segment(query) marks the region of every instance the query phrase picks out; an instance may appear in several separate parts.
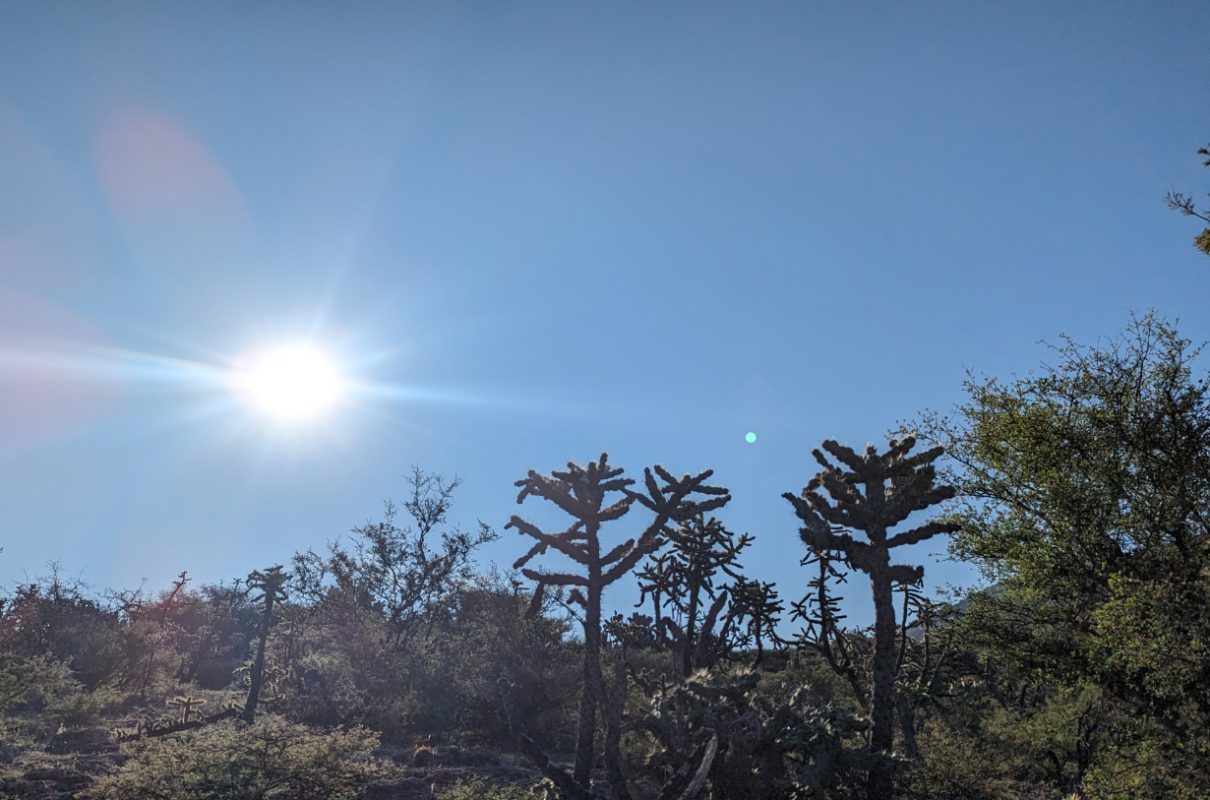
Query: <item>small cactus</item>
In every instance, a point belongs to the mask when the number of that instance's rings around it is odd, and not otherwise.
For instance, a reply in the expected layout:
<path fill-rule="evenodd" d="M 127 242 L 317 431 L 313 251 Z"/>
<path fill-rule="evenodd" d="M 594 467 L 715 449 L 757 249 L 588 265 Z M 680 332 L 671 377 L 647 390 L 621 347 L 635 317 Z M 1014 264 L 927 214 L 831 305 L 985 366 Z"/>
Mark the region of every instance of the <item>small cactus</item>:
<path fill-rule="evenodd" d="M 181 709 L 181 716 L 179 722 L 184 723 L 189 723 L 191 712 L 206 704 L 206 700 L 187 695 L 178 695 L 167 702 L 169 706 Z"/>
<path fill-rule="evenodd" d="M 674 671 L 685 679 L 699 668 L 709 668 L 739 651 L 754 647 L 759 662 L 766 641 L 778 642 L 774 629 L 783 606 L 771 584 L 746 580 L 740 572 L 739 555 L 754 541 L 751 535 L 735 535 L 716 519 L 698 514 L 667 531 L 667 539 L 671 547 L 653 558 L 638 575 L 641 594 L 640 605 L 650 599 L 654 616 L 654 636 L 659 643 L 667 643 L 672 651 Z M 728 578 L 732 579 L 730 585 L 719 585 Z"/>

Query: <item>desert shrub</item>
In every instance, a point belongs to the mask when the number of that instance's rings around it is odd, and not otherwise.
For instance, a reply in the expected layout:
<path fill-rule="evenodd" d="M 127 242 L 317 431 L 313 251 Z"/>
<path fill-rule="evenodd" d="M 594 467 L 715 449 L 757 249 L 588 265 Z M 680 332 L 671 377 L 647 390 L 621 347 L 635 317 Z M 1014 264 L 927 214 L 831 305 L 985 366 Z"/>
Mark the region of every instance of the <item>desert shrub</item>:
<path fill-rule="evenodd" d="M 307 627 L 292 642 L 288 640 L 288 627 L 271 638 L 267 666 L 275 676 L 267 702 L 273 710 L 309 724 L 328 727 L 343 724 L 361 724 L 380 732 L 387 741 L 402 742 L 409 739 L 409 721 L 417 706 L 410 678 L 412 655 L 396 656 L 382 646 L 374 620 L 368 619 L 361 624 L 342 628 L 325 624 Z"/>
<path fill-rule="evenodd" d="M 483 523 L 476 532 L 464 532 L 446 520 L 458 482 L 415 469 L 408 480 L 410 492 L 400 506 L 387 502 L 383 520 L 358 527 L 351 536 L 330 542 L 326 550 L 297 553 L 293 561 L 291 593 L 300 613 L 285 613 L 275 642 L 270 643 L 269 661 L 283 676 L 283 710 L 314 722 L 334 720 L 360 722 L 381 731 L 388 739 L 401 741 L 429 726 L 443 731 L 453 724 L 458 708 L 447 692 L 448 660 L 435 659 L 443 648 L 456 653 L 458 648 L 435 632 L 450 625 L 459 592 L 473 580 L 473 553 L 496 535 Z"/>
<path fill-rule="evenodd" d="M 46 655 L 26 655 L 16 651 L 3 652 L 4 641 L 0 639 L 0 712 L 39 711 L 60 698 L 80 691 L 79 682 L 74 679 L 67 664 Z"/>
<path fill-rule="evenodd" d="M 55 568 L 48 577 L 18 587 L 0 608 L 0 649 L 16 656 L 31 658 L 44 656 L 70 666 L 73 677 L 90 690 L 119 678 L 127 668 L 128 660 L 118 613 L 86 595 L 86 588 L 81 583 L 64 580 Z"/>
<path fill-rule="evenodd" d="M 453 785 L 439 796 L 440 800 L 533 800 L 534 795 L 524 789 L 514 786 L 499 786 L 481 778 L 476 778 L 469 781 L 461 781 Z"/>
<path fill-rule="evenodd" d="M 165 665 L 176 680 L 195 683 L 204 689 L 222 689 L 234 680 L 236 670 L 245 660 L 259 621 L 258 610 L 241 585 L 209 585 L 184 595 L 179 605 L 172 609 L 170 646 L 172 651 L 165 659 Z"/>
<path fill-rule="evenodd" d="M 112 800 L 243 800 L 276 798 L 294 800 L 333 800 L 356 797 L 369 781 L 387 776 L 388 768 L 372 755 L 378 743 L 378 735 L 363 728 L 318 731 L 266 713 L 249 727 L 235 722 L 217 723 L 192 732 L 144 741 L 130 748 L 129 759 L 116 774 L 99 780 L 94 790 L 97 797 Z"/>
<path fill-rule="evenodd" d="M 575 650 L 566 640 L 567 621 L 553 616 L 549 603 L 527 616 L 530 595 L 495 574 L 481 576 L 475 586 L 459 593 L 452 622 L 434 629 L 420 659 L 414 665 L 413 677 L 422 706 L 420 719 L 431 727 L 436 720 L 444 720 L 444 726 L 427 732 L 437 735 L 454 730 L 465 740 L 495 746 L 511 746 L 512 740 L 505 721 L 497 681 L 502 675 L 512 682 L 519 709 L 543 744 L 570 743 L 572 731 L 566 723 L 574 713 L 579 677 L 575 664 Z"/>
<path fill-rule="evenodd" d="M 48 722 L 69 727 L 89 724 L 101 716 L 120 708 L 126 701 L 126 694 L 111 687 L 100 687 L 91 691 L 85 690 L 77 686 L 72 690 L 63 692 L 52 698 L 45 706 L 45 717 Z"/>
<path fill-rule="evenodd" d="M 900 791 L 905 798 L 928 800 L 1011 800 L 1020 796 L 1017 790 L 1020 785 L 1011 778 L 1020 757 L 1004 748 L 994 747 L 992 740 L 976 731 L 956 730 L 940 721 L 930 721 L 919 734 L 918 741 L 923 761 L 920 765 L 901 774 Z"/>

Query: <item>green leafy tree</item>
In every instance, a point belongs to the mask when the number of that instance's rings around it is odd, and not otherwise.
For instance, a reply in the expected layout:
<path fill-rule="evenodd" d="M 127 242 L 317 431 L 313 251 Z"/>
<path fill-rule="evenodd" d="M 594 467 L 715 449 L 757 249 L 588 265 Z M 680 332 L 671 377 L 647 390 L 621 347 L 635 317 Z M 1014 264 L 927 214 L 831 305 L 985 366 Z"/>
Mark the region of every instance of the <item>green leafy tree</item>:
<path fill-rule="evenodd" d="M 1195 370 L 1199 351 L 1152 314 L 1133 322 L 1123 337 L 1091 348 L 1066 340 L 1056 349 L 1057 361 L 1039 374 L 1008 382 L 972 379 L 968 384 L 969 401 L 952 417 L 929 416 L 925 433 L 948 449 L 959 466 L 954 477 L 963 499 L 963 528 L 954 541 L 954 552 L 981 565 L 998 589 L 972 597 L 964 622 L 973 646 L 994 657 L 1016 681 L 1021 698 L 1091 685 L 1152 728 L 1145 736 L 1121 734 L 1116 756 L 1094 754 L 1088 768 L 1095 772 L 1110 758 L 1146 760 L 1145 752 L 1160 751 L 1169 786 L 1210 784 L 1210 604 L 1210 382 Z M 1183 796 L 1154 786 L 1149 796 Z"/>
<path fill-rule="evenodd" d="M 493 529 L 481 523 L 469 532 L 448 521 L 459 482 L 414 467 L 406 480 L 408 491 L 401 503 L 387 502 L 383 518 L 363 524 L 320 551 L 310 550 L 296 554 L 292 567 L 291 593 L 294 600 L 282 634 L 271 643 L 274 657 L 284 671 L 285 706 L 309 721 L 322 724 L 356 721 L 381 729 L 388 738 L 406 736 L 415 726 L 440 728 L 457 716 L 456 708 L 438 708 L 447 688 L 440 666 L 442 653 L 456 644 L 460 594 L 474 584 L 474 556 L 480 546 L 497 538 Z"/>
<path fill-rule="evenodd" d="M 574 742 L 570 725 L 578 683 L 576 665 L 577 648 L 567 635 L 572 624 L 551 596 L 542 607 L 529 614 L 530 593 L 520 580 L 507 580 L 489 571 L 459 595 L 455 619 L 435 632 L 429 683 L 421 696 L 438 695 L 453 717 L 443 731 L 448 735 L 451 728 L 492 747 L 511 747 L 512 741 L 499 700 L 498 679 L 503 675 L 512 682 L 522 718 L 528 720 L 543 746 Z"/>
<path fill-rule="evenodd" d="M 355 528 L 351 538 L 332 542 L 325 553 L 307 551 L 294 556 L 294 586 L 297 593 L 315 605 L 321 621 L 343 626 L 375 624 L 370 620 L 381 620 L 385 632 L 384 645 L 395 651 L 404 651 L 415 636 L 431 627 L 452 605 L 459 590 L 468 585 L 472 575 L 473 553 L 481 546 L 497 538 L 495 532 L 482 522 L 474 533 L 447 524 L 453 497 L 460 483 L 414 467 L 407 480 L 409 493 L 401 508 L 412 524 L 401 524 L 398 505 L 388 500 L 382 520 Z"/>
<path fill-rule="evenodd" d="M 50 574 L 33 582 L 18 586 L 0 607 L 0 649 L 15 656 L 44 657 L 69 665 L 73 677 L 89 691 L 105 685 L 121 682 L 132 674 L 144 651 L 145 642 L 123 642 L 124 630 L 120 613 L 89 593 L 83 584 L 63 577 L 56 564 L 52 564 Z"/>

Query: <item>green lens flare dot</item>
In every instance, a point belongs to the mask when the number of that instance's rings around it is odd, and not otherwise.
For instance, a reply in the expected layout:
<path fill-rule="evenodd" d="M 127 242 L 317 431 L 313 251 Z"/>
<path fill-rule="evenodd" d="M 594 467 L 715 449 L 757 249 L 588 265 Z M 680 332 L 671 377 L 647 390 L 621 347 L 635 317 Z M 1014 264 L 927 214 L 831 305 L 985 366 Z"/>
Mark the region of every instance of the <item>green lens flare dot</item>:
<path fill-rule="evenodd" d="M 749 444 L 754 444 L 757 440 L 757 434 L 754 432 L 747 432 L 744 437 L 745 441 Z"/>

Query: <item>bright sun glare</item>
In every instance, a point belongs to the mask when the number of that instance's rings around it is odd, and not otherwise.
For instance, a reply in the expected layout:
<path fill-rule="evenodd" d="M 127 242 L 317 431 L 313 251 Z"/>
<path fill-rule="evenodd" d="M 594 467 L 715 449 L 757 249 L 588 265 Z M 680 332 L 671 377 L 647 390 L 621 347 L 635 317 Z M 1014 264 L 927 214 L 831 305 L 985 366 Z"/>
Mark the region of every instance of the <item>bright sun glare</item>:
<path fill-rule="evenodd" d="M 235 364 L 232 369 L 231 385 L 237 397 L 268 416 L 281 421 L 291 422 L 315 418 L 338 402 L 345 391 L 344 379 L 329 356 L 313 346 L 302 344 L 289 344 L 257 352 Z"/>

